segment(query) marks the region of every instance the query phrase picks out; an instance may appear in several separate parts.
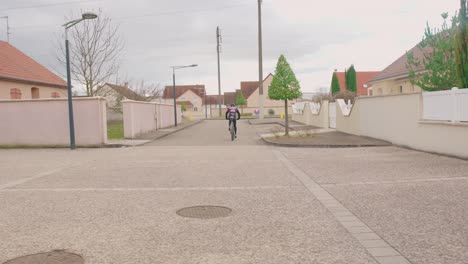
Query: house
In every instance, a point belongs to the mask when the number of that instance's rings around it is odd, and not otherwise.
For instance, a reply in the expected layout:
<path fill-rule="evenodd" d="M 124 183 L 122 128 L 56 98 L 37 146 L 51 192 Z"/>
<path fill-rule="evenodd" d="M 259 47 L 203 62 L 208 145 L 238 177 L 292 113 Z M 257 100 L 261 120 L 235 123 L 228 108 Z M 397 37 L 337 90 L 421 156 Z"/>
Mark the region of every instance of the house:
<path fill-rule="evenodd" d="M 66 98 L 68 94 L 67 91 L 67 83 L 58 76 L 7 42 L 0 41 L 0 99 L 29 99 L 52 98 Z"/>
<path fill-rule="evenodd" d="M 375 76 L 369 81 L 372 86 L 370 90 L 372 95 L 389 95 L 394 94 L 409 93 L 420 92 L 423 90 L 417 86 L 412 84 L 409 80 L 409 71 L 406 66 L 408 61 L 406 52 L 405 53 L 381 72 Z M 418 44 L 407 53 L 414 53 L 413 54 L 415 59 L 421 61 L 427 53 L 431 52 L 431 47 L 420 48 Z M 424 70 L 424 67 L 421 63 L 415 70 L 416 72 L 420 72 Z"/>
<path fill-rule="evenodd" d="M 247 106 L 243 108 L 244 113 L 255 113 L 260 108 L 259 81 L 243 81 L 240 85 L 241 87 L 237 92 L 241 92 L 247 102 Z M 263 81 L 263 89 L 264 103 L 265 115 L 272 114 L 277 115 L 284 112 L 284 101 L 271 100 L 268 96 L 268 91 L 274 76 L 270 73 Z M 225 104 L 229 104 L 232 102 L 236 103 L 236 92 L 233 93 L 225 93 Z M 293 102 L 288 102 L 290 108 Z"/>
<path fill-rule="evenodd" d="M 114 84 L 106 83 L 97 89 L 96 95 L 101 96 L 105 98 L 107 107 L 114 108 L 118 108 L 122 107 L 121 100 L 145 101 L 150 101 L 144 96 L 140 95 L 128 87 L 128 83 L 125 83 L 124 86 Z"/>
<path fill-rule="evenodd" d="M 187 109 L 186 114 L 190 115 L 194 117 L 204 117 L 205 113 L 204 112 L 204 103 L 206 94 L 205 85 L 179 85 L 175 87 L 175 93 L 176 102 L 191 102 L 190 112 L 188 108 Z M 173 86 L 166 86 L 164 90 L 163 97 L 167 103 L 173 103 L 174 94 L 173 93 Z"/>
<path fill-rule="evenodd" d="M 224 99 L 224 97 L 222 94 L 221 96 L 217 95 L 207 95 L 205 101 L 207 112 L 209 117 L 215 117 L 219 116 L 219 103 L 221 103 L 221 111 L 223 115 L 225 111 Z"/>
<path fill-rule="evenodd" d="M 224 102 L 226 106 L 230 106 L 232 104 L 236 104 L 237 97 L 237 93 L 235 92 L 225 92 L 224 95 Z"/>
<path fill-rule="evenodd" d="M 380 73 L 381 72 L 375 71 L 360 71 L 356 73 L 357 91 L 357 95 L 360 96 L 365 96 L 369 94 L 368 89 L 370 86 L 371 88 L 370 80 Z M 337 77 L 339 82 L 340 88 L 340 92 L 345 92 L 347 89 L 345 76 L 345 72 L 338 72 L 336 69 L 334 73 Z"/>

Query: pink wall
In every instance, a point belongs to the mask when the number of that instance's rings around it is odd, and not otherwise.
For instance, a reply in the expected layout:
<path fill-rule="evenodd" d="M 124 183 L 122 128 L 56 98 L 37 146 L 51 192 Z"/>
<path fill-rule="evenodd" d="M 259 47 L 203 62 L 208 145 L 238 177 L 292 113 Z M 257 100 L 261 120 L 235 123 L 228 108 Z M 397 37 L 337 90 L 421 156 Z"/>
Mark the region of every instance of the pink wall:
<path fill-rule="evenodd" d="M 123 106 L 124 134 L 125 138 L 135 138 L 140 135 L 146 133 L 159 129 L 174 126 L 174 114 L 173 105 L 166 104 L 126 100 L 122 102 Z M 181 122 L 180 106 L 178 106 L 178 123 Z"/>
<path fill-rule="evenodd" d="M 68 104 L 66 99 L 36 99 L 34 100 L 0 100 L 0 145 L 53 146 L 65 146 L 69 145 L 69 129 Z M 107 131 L 105 99 L 99 98 L 73 98 L 74 113 L 75 135 L 76 144 L 79 146 L 101 145 L 107 143 Z"/>

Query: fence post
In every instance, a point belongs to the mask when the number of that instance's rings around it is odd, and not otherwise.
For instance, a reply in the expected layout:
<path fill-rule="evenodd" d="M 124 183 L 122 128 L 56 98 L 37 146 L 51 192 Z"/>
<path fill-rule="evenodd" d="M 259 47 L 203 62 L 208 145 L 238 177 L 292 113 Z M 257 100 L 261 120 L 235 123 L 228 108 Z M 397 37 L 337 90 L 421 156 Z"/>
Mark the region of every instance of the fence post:
<path fill-rule="evenodd" d="M 458 115 L 458 111 L 457 100 L 456 96 L 458 89 L 457 87 L 453 87 L 450 92 L 451 96 L 452 108 L 451 122 L 456 122 L 459 120 Z"/>

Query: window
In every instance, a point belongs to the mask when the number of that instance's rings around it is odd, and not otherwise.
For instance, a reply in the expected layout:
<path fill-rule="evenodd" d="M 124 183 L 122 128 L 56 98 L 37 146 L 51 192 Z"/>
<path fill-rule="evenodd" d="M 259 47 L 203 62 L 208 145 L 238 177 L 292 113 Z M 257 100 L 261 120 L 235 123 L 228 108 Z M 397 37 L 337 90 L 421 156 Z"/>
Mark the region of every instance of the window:
<path fill-rule="evenodd" d="M 198 108 L 196 107 L 194 107 L 194 111 L 197 112 L 198 110 Z"/>
<path fill-rule="evenodd" d="M 32 99 L 38 99 L 40 97 L 39 92 L 39 88 L 34 87 L 32 88 L 31 89 L 31 95 Z"/>
<path fill-rule="evenodd" d="M 51 98 L 60 98 L 60 94 L 57 92 L 52 92 L 51 94 Z"/>
<path fill-rule="evenodd" d="M 400 86 L 400 93 L 403 93 L 403 86 Z"/>
<path fill-rule="evenodd" d="M 10 98 L 13 99 L 21 99 L 22 95 L 22 94 L 21 90 L 20 90 L 16 88 L 12 88 L 11 90 L 10 88 Z"/>

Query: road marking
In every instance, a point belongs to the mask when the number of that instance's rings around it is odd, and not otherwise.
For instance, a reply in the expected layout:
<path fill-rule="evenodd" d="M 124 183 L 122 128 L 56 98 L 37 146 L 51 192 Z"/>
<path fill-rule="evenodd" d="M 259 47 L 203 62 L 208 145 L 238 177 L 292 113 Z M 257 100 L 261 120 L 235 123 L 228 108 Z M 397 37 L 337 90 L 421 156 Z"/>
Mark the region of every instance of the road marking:
<path fill-rule="evenodd" d="M 285 157 L 278 149 L 273 150 L 275 155 L 289 170 L 316 198 L 326 208 L 330 211 L 338 222 L 358 241 L 379 264 L 410 264 L 410 262 L 376 233 L 344 206 L 322 187 L 314 181 L 303 171 L 292 162 Z"/>
<path fill-rule="evenodd" d="M 34 176 L 29 177 L 2 185 L 0 185 L 0 190 L 1 190 L 22 184 L 27 182 L 33 180 L 50 175 L 60 171 L 64 169 L 64 167 L 63 167 L 43 172 L 38 174 Z"/>
<path fill-rule="evenodd" d="M 298 188 L 302 189 L 304 186 L 295 185 L 297 186 L 291 185 L 293 186 L 251 186 L 229 187 L 171 187 L 163 188 L 159 187 L 151 188 L 28 188 L 22 189 L 23 188 L 14 189 L 0 189 L 0 192 L 68 192 L 72 191 L 79 192 L 95 192 L 108 191 L 123 192 L 146 191 L 212 191 L 239 190 L 257 190 L 280 189 L 289 189 Z"/>
<path fill-rule="evenodd" d="M 374 181 L 360 182 L 338 183 L 326 183 L 320 185 L 323 187 L 328 187 L 343 186 L 364 185 L 386 184 L 410 183 L 421 182 L 430 182 L 451 181 L 461 181 L 468 180 L 468 177 L 450 177 L 446 178 L 440 178 L 418 179 L 407 179 L 388 181 Z"/>

